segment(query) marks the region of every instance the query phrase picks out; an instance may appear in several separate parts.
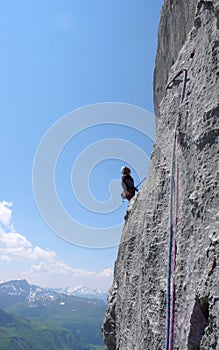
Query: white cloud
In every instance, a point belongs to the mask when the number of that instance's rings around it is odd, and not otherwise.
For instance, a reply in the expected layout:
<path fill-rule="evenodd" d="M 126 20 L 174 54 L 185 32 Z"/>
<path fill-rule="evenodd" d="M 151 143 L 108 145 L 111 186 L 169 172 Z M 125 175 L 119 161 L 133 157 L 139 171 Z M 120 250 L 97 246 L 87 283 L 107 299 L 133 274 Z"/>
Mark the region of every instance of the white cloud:
<path fill-rule="evenodd" d="M 5 261 L 28 260 L 35 260 L 52 261 L 56 258 L 56 254 L 54 251 L 47 249 L 43 249 L 37 246 L 33 247 L 32 243 L 22 234 L 15 232 L 12 223 L 11 225 L 12 211 L 12 203 L 6 202 L 8 201 L 0 202 L 0 222 L 5 227 L 0 227 L 0 260 Z"/>
<path fill-rule="evenodd" d="M 10 224 L 12 214 L 12 210 L 10 208 L 13 204 L 9 202 L 5 201 L 1 202 L 0 203 L 0 224 L 4 224 L 2 225 L 7 226 Z"/>
<path fill-rule="evenodd" d="M 41 259 L 44 260 L 49 261 L 53 260 L 56 256 L 55 252 L 48 249 L 43 249 L 37 246 L 33 247 L 31 242 L 27 240 L 25 236 L 19 233 L 13 232 L 6 232 L 2 229 L 0 229 L 0 260 L 9 261 L 20 259 L 37 260 Z"/>
<path fill-rule="evenodd" d="M 65 286 L 70 287 L 77 287 L 84 284 L 90 288 L 108 289 L 112 281 L 112 269 L 107 268 L 99 272 L 90 271 L 85 269 L 75 268 L 58 259 L 56 252 L 48 249 L 44 249 L 38 246 L 34 246 L 23 234 L 15 232 L 11 223 L 12 212 L 11 208 L 12 204 L 5 201 L 0 203 L 0 222 L 5 226 L 0 228 L 0 259 L 6 268 L 1 274 L 0 279 L 4 278 L 4 280 L 16 278 L 26 278 L 29 283 L 36 284 L 45 287 L 52 287 L 52 288 Z"/>
<path fill-rule="evenodd" d="M 41 272 L 45 273 L 46 272 L 50 274 L 59 275 L 64 275 L 70 277 L 68 278 L 74 277 L 85 276 L 83 277 L 91 276 L 95 275 L 95 273 L 91 271 L 81 269 L 77 269 L 65 264 L 66 263 L 61 262 L 57 260 L 52 263 L 48 264 L 44 262 L 40 262 L 38 265 L 34 265 L 32 266 L 30 271 L 29 272 L 37 273 Z"/>
<path fill-rule="evenodd" d="M 98 272 L 98 276 L 103 277 L 108 277 L 106 278 L 111 277 L 113 276 L 113 272 L 111 268 L 107 268 L 103 270 L 99 273 Z"/>
<path fill-rule="evenodd" d="M 0 260 L 3 261 L 7 262 L 11 261 L 10 257 L 7 255 L 1 255 L 1 259 Z"/>
<path fill-rule="evenodd" d="M 19 278 L 24 278 L 34 284 L 38 284 L 44 287 L 62 287 L 66 286 L 68 287 L 75 288 L 80 286 L 85 285 L 90 288 L 98 288 L 102 290 L 107 290 L 112 282 L 112 270 L 106 274 L 105 270 L 98 272 L 91 271 L 84 269 L 80 269 L 74 268 L 64 263 L 57 260 L 53 263 L 47 263 L 42 261 L 38 264 L 32 265 L 29 270 L 25 271 L 20 274 Z"/>

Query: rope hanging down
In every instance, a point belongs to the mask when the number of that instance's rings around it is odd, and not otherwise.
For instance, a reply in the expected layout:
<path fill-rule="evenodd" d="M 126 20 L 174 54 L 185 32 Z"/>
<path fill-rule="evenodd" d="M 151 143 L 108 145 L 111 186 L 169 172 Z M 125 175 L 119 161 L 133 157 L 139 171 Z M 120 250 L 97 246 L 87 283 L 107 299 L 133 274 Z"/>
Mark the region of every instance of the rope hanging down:
<path fill-rule="evenodd" d="M 146 180 L 147 176 L 146 176 L 142 179 L 144 180 L 139 181 L 141 182 L 137 184 L 139 185 L 136 185 L 136 189 L 137 188 Z"/>
<path fill-rule="evenodd" d="M 176 147 L 178 142 L 177 137 L 177 131 L 179 119 L 179 115 L 177 115 L 174 131 L 171 161 L 170 186 L 169 211 L 169 226 L 168 249 L 168 260 L 167 279 L 166 302 L 166 339 L 165 350 L 173 350 L 174 334 L 175 303 L 175 277 L 176 261 L 177 247 L 175 235 L 176 234 L 178 219 L 178 204 L 179 182 L 179 173 L 177 160 L 176 155 Z M 180 101 L 180 105 L 182 104 L 184 99 L 186 87 L 187 79 L 187 69 L 183 68 L 173 77 L 167 85 L 166 90 L 176 79 L 176 78 L 183 74 L 183 84 L 181 92 Z M 173 219 L 173 199 L 175 199 L 174 210 L 174 222 Z M 195 52 L 193 51 L 190 57 L 193 58 Z M 174 183 L 175 185 L 175 198 L 174 197 Z M 172 285 L 171 282 L 171 277 L 172 279 Z"/>

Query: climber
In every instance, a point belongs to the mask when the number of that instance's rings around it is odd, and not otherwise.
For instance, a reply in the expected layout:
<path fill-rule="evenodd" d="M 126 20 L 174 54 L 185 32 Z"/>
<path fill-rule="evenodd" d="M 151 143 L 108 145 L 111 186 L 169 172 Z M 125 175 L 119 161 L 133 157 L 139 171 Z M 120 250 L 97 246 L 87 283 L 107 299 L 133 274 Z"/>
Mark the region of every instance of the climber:
<path fill-rule="evenodd" d="M 131 171 L 129 167 L 125 166 L 124 165 L 121 169 L 121 173 L 123 174 L 122 179 L 122 183 L 123 191 L 121 195 L 121 196 L 123 199 L 127 199 L 129 201 L 134 197 L 136 190 L 138 193 L 138 189 L 134 186 L 134 181 L 131 175 L 130 176 Z"/>

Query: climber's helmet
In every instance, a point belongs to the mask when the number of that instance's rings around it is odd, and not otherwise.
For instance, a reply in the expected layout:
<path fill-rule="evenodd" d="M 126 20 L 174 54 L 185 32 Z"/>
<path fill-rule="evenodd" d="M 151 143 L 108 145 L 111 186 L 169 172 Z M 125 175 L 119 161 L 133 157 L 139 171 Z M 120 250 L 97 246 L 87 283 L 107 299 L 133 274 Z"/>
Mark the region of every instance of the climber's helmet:
<path fill-rule="evenodd" d="M 130 168 L 126 166 L 124 166 L 121 168 L 121 172 L 123 175 L 131 172 Z"/>

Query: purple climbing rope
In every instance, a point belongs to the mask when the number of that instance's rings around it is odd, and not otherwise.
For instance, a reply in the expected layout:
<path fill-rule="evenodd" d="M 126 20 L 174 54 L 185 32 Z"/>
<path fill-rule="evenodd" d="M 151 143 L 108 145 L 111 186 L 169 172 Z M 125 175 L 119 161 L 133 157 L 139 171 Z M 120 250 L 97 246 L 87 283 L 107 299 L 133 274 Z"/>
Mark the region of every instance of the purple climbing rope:
<path fill-rule="evenodd" d="M 170 186 L 169 216 L 169 228 L 168 251 L 168 263 L 167 280 L 166 303 L 166 339 L 165 350 L 173 350 L 174 338 L 174 331 L 175 309 L 175 281 L 176 261 L 177 249 L 176 234 L 178 219 L 178 206 L 179 184 L 179 172 L 178 165 L 176 157 L 176 148 L 178 143 L 177 136 L 177 132 L 179 116 L 177 116 L 174 131 L 173 143 L 172 152 L 171 163 Z M 175 80 L 178 77 L 183 73 L 183 82 L 180 99 L 180 105 L 182 104 L 185 96 L 186 85 L 187 79 L 187 69 L 183 68 L 174 76 L 166 86 L 167 89 Z M 173 198 L 175 199 L 174 208 L 174 225 L 173 222 Z M 174 194 L 174 183 L 175 185 L 175 197 Z M 172 278 L 172 284 L 170 283 Z"/>
<path fill-rule="evenodd" d="M 176 238 L 174 234 L 173 255 L 173 262 L 172 283 L 172 296 L 170 314 L 170 333 L 169 350 L 173 349 L 174 332 L 175 312 L 175 288 L 176 290 L 175 281 L 176 263 L 177 247 Z M 179 187 L 179 169 L 176 154 L 175 157 L 175 200 L 174 221 L 174 233 L 175 235 L 177 229 L 178 219 L 178 207 Z M 178 144 L 178 140 L 176 135 L 176 147 Z"/>
<path fill-rule="evenodd" d="M 172 325 L 173 316 L 172 307 L 172 302 L 173 298 L 171 296 L 171 288 L 172 266 L 172 261 L 173 239 L 173 235 L 175 227 L 173 227 L 173 220 L 172 216 L 173 208 L 173 193 L 174 181 L 175 161 L 175 157 L 176 139 L 176 135 L 178 123 L 178 115 L 177 117 L 174 130 L 174 137 L 172 150 L 171 165 L 170 181 L 169 214 L 169 228 L 168 251 L 168 259 L 167 280 L 166 303 L 166 342 L 165 349 L 168 350 L 170 349 L 170 333 Z"/>

